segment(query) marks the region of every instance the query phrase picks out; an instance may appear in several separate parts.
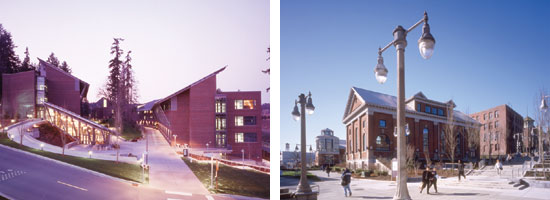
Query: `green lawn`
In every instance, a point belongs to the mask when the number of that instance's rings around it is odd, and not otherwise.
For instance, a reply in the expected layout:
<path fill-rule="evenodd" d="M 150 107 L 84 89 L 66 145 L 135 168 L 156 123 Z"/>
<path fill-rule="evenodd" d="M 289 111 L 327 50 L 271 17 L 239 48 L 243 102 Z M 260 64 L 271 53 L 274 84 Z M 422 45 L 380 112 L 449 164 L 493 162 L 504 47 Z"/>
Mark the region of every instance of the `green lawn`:
<path fill-rule="evenodd" d="M 286 177 L 297 178 L 299 179 L 301 175 L 301 171 L 283 171 L 282 176 Z M 307 173 L 307 176 L 308 180 L 316 181 L 320 181 L 320 179 L 316 176 L 310 173 Z"/>
<path fill-rule="evenodd" d="M 54 153 L 19 145 L 20 144 L 10 140 L 5 133 L 0 133 L 0 144 L 1 144 L 19 149 L 36 154 L 71 164 L 91 170 L 111 176 L 116 177 L 127 180 L 138 182 L 142 182 L 142 170 L 140 166 L 136 164 L 132 164 L 121 162 L 117 163 L 113 161 L 102 160 L 78 157 Z M 146 182 L 148 179 L 148 173 L 146 170 Z"/>
<path fill-rule="evenodd" d="M 140 138 L 142 135 L 141 131 L 136 127 L 135 127 L 128 125 L 126 126 L 124 126 L 124 130 L 122 132 L 121 137 L 129 141 L 135 139 Z"/>
<path fill-rule="evenodd" d="M 232 194 L 264 198 L 269 198 L 270 190 L 270 179 L 268 174 L 266 174 L 250 170 L 246 170 L 230 167 L 220 164 L 218 174 L 218 189 L 210 189 L 211 192 L 217 193 Z M 210 184 L 211 166 L 207 163 L 199 163 L 195 162 L 191 163 L 188 159 L 183 159 L 185 162 L 204 185 L 204 186 L 208 188 Z"/>

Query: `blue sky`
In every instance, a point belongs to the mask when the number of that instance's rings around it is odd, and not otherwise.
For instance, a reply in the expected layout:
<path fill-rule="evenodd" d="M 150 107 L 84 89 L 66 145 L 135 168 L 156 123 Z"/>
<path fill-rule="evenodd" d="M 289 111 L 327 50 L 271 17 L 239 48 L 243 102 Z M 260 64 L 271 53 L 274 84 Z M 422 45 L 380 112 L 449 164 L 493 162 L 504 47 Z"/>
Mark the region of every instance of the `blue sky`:
<path fill-rule="evenodd" d="M 388 94 L 396 95 L 396 55 L 394 46 L 383 53 L 385 64 L 389 71 L 387 83 L 381 85 L 376 82 L 373 70 L 377 62 L 377 48 L 387 44 L 393 39 L 392 32 L 398 24 L 408 28 L 421 19 L 424 11 L 428 12 L 431 32 L 436 41 L 435 51 L 431 59 L 425 61 L 419 54 L 417 42 L 422 32 L 420 27 L 407 34 L 408 44 L 405 53 L 405 63 L 406 99 L 421 90 L 430 99 L 443 102 L 453 98 L 458 110 L 473 113 L 506 103 L 523 116 L 534 111 L 535 97 L 541 88 L 550 88 L 550 65 L 548 61 L 550 54 L 550 1 L 481 1 L 321 1 L 299 1 L 281 0 L 281 151 L 287 141 L 292 147 L 300 141 L 299 123 L 292 120 L 291 113 L 295 100 L 300 93 L 312 92 L 316 113 L 307 117 L 308 144 L 314 144 L 314 138 L 324 128 L 332 128 L 341 139 L 345 138 L 345 129 L 342 118 L 350 88 L 354 86 Z"/>

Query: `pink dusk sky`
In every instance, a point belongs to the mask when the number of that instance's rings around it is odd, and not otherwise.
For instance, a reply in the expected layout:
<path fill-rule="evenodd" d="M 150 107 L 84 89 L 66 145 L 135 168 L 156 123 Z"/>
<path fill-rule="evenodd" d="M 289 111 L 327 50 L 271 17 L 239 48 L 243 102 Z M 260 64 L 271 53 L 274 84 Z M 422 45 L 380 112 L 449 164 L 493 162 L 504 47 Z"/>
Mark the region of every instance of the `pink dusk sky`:
<path fill-rule="evenodd" d="M 225 91 L 262 91 L 262 102 L 269 102 L 269 93 L 265 92 L 269 85 L 269 76 L 260 71 L 269 68 L 267 49 L 270 45 L 269 22 L 269 0 L 202 1 L 43 1 L 8 1 L 0 0 L 2 11 L 0 15 L 0 23 L 10 32 L 17 47 L 16 52 L 22 61 L 25 49 L 28 46 L 32 62 L 37 63 L 37 57 L 46 60 L 50 53 L 54 52 L 61 61 L 65 60 L 71 66 L 74 75 L 90 84 L 88 99 L 92 102 L 98 99 L 98 89 L 104 85 L 108 75 L 108 61 L 113 57 L 110 53 L 110 47 L 115 37 L 125 38 L 122 47 L 125 51 L 132 50 L 133 66 L 138 84 L 141 103 L 164 97 L 213 72 L 228 64 L 228 69 L 218 75 L 218 88 Z"/>

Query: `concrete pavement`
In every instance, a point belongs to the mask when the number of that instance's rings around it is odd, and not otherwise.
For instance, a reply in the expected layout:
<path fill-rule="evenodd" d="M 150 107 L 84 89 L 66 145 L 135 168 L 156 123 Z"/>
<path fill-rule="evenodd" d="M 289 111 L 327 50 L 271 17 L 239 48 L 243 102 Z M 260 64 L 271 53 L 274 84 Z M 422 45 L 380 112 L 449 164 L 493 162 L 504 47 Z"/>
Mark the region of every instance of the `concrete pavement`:
<path fill-rule="evenodd" d="M 523 190 L 513 189 L 485 188 L 475 184 L 478 180 L 469 178 L 465 181 L 458 183 L 456 177 L 445 180 L 438 180 L 438 189 L 439 193 L 435 194 L 433 188 L 430 189 L 430 195 L 427 194 L 425 189 L 421 195 L 419 192 L 420 182 L 408 182 L 408 188 L 411 199 L 477 199 L 482 200 L 505 199 L 520 199 L 524 200 L 537 199 L 547 199 L 550 195 L 550 190 L 539 188 L 527 188 Z M 391 181 L 382 181 L 362 179 L 352 179 L 351 186 L 353 196 L 347 198 L 376 199 L 392 199 L 395 192 L 396 184 Z M 340 199 L 345 198 L 343 189 L 340 184 L 340 175 L 336 173 L 331 173 L 330 179 L 325 172 L 317 171 L 310 171 L 310 173 L 317 175 L 322 181 L 311 183 L 319 186 L 320 194 L 318 199 Z M 298 179 L 281 178 L 281 187 L 289 187 L 293 190 L 298 183 Z"/>
<path fill-rule="evenodd" d="M 161 188 L 169 191 L 173 191 L 194 194 L 198 194 L 205 195 L 210 194 L 208 191 L 194 174 L 190 168 L 181 160 L 181 156 L 177 155 L 175 151 L 168 143 L 158 130 L 150 128 L 145 128 L 145 134 L 149 141 L 148 165 L 150 166 L 149 175 L 150 179 L 149 186 L 156 188 Z"/>

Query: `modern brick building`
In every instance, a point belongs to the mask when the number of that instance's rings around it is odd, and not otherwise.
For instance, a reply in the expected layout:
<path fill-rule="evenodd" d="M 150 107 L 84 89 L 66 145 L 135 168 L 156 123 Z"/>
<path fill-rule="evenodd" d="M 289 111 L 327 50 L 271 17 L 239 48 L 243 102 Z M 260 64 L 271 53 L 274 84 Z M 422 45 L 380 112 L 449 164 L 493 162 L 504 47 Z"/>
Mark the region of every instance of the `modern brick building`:
<path fill-rule="evenodd" d="M 490 158 L 492 159 L 501 157 L 505 157 L 510 153 L 515 153 L 517 152 L 515 139 L 513 139 L 513 135 L 517 133 L 521 134 L 524 132 L 523 125 L 523 117 L 507 105 L 502 105 L 472 114 L 470 116 L 482 124 L 480 131 L 480 158 Z"/>
<path fill-rule="evenodd" d="M 391 159 L 396 157 L 396 149 L 397 139 L 394 135 L 394 129 L 396 125 L 396 113 L 397 97 L 359 88 L 353 87 L 350 92 L 344 114 L 343 121 L 346 127 L 346 163 L 349 168 L 365 168 L 376 165 L 381 162 L 379 158 Z M 449 158 L 443 154 L 445 146 L 443 140 L 445 127 L 448 122 L 447 117 L 447 108 L 453 109 L 457 146 L 455 153 L 455 159 L 466 159 L 467 143 L 467 132 L 465 127 L 479 127 L 478 123 L 467 115 L 454 109 L 455 105 L 453 101 L 440 102 L 429 99 L 420 92 L 405 101 L 406 105 L 405 117 L 410 133 L 406 138 L 406 144 L 411 144 L 415 149 L 415 157 L 424 161 L 424 150 L 426 149 L 431 160 L 445 160 Z"/>
<path fill-rule="evenodd" d="M 3 78 L 2 83 L 2 106 L 1 110 L 4 118 L 20 119 L 29 118 L 40 118 L 48 121 L 52 124 L 58 127 L 81 144 L 109 144 L 112 132 L 107 128 L 81 116 L 82 102 L 86 100 L 89 84 L 72 75 L 40 59 L 37 72 L 33 70 L 11 74 L 2 74 Z"/>
<path fill-rule="evenodd" d="M 166 97 L 154 102 L 151 109 L 157 122 L 156 124 L 167 140 L 178 144 L 187 145 L 191 148 L 220 152 L 230 156 L 241 157 L 244 150 L 245 158 L 256 160 L 262 160 L 262 126 L 261 91 L 246 91 L 226 92 L 216 89 L 216 75 L 225 70 L 225 67 Z M 147 109 L 140 109 L 142 116 Z"/>
<path fill-rule="evenodd" d="M 317 136 L 315 141 L 316 143 L 316 148 L 315 165 L 321 166 L 322 165 L 328 165 L 333 166 L 340 163 L 341 158 L 340 157 L 340 141 L 338 137 L 334 136 L 334 131 L 328 128 L 321 130 L 321 135 Z"/>
<path fill-rule="evenodd" d="M 40 117 L 40 107 L 45 101 L 61 107 L 79 115 L 81 111 L 81 102 L 86 98 L 89 86 L 89 84 L 70 74 L 65 72 L 58 68 L 44 61 L 39 59 L 39 66 L 37 71 L 33 70 L 11 74 L 2 74 L 3 78 L 2 93 L 2 115 L 6 118 L 27 118 Z"/>

